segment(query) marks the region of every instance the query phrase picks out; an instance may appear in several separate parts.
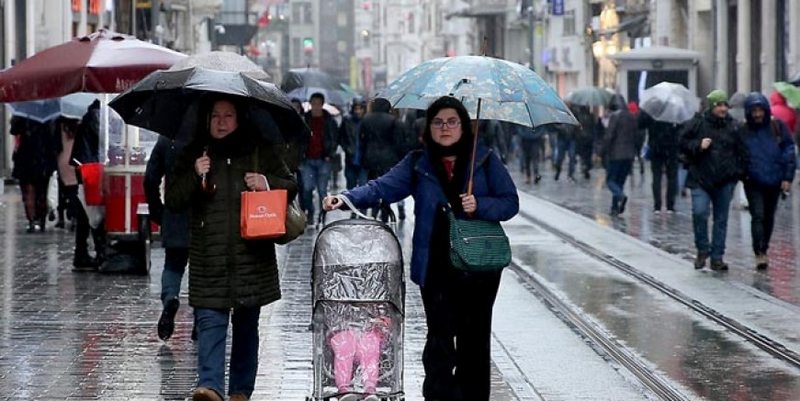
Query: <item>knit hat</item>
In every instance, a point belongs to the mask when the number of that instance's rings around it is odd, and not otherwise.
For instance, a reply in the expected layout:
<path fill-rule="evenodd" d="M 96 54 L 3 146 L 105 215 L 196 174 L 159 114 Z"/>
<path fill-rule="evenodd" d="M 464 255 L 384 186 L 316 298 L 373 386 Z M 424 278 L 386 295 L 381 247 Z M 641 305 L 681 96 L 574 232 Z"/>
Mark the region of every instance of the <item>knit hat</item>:
<path fill-rule="evenodd" d="M 715 89 L 710 92 L 706 97 L 707 100 L 710 107 L 714 107 L 721 103 L 728 103 L 728 95 L 726 91 L 719 89 Z"/>

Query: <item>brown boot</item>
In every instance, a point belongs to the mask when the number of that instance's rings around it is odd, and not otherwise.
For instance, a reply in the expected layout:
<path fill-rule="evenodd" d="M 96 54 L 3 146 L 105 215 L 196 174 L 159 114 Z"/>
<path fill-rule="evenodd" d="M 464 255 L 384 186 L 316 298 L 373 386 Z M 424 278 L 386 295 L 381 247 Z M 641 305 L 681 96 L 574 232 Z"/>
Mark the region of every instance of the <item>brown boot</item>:
<path fill-rule="evenodd" d="M 192 396 L 192 401 L 223 401 L 223 397 L 219 395 L 216 391 L 205 387 L 198 387 L 193 391 Z"/>
<path fill-rule="evenodd" d="M 230 401 L 248 401 L 248 397 L 246 395 L 239 393 L 238 393 L 230 396 Z"/>

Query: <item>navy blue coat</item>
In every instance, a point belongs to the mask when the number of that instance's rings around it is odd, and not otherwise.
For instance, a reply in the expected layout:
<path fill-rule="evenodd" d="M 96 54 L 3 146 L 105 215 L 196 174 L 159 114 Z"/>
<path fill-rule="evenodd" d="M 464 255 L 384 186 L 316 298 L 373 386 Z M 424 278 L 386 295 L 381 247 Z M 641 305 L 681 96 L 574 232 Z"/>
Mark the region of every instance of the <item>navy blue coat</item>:
<path fill-rule="evenodd" d="M 788 129 L 780 120 L 772 120 L 770 105 L 766 98 L 760 94 L 750 94 L 745 101 L 745 110 L 747 122 L 746 131 L 743 137 L 749 153 L 748 180 L 752 183 L 765 187 L 779 187 L 782 181 L 792 182 L 795 172 L 796 165 L 795 146 Z M 764 109 L 766 114 L 764 120 L 761 124 L 756 124 L 752 117 L 752 111 L 756 106 Z"/>
<path fill-rule="evenodd" d="M 411 280 L 424 287 L 428 268 L 432 231 L 437 212 L 445 203 L 443 190 L 430 161 L 426 150 L 417 150 L 409 153 L 396 165 L 384 175 L 361 186 L 344 193 L 358 208 L 363 208 L 375 206 L 382 202 L 390 204 L 412 195 L 415 202 L 415 224 L 412 243 Z M 508 172 L 496 154 L 484 146 L 478 145 L 473 191 L 477 202 L 477 210 L 473 217 L 479 219 L 490 221 L 507 221 L 519 212 L 519 200 L 516 188 Z"/>

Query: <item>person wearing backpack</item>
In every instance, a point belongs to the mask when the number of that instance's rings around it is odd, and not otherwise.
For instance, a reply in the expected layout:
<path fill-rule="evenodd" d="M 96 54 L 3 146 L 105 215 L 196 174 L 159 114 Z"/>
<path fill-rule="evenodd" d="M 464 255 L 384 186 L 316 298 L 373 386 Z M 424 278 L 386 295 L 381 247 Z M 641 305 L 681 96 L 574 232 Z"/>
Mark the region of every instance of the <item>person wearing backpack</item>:
<path fill-rule="evenodd" d="M 796 168 L 795 146 L 788 128 L 780 119 L 772 118 L 770 103 L 764 95 L 754 92 L 746 97 L 745 106 L 746 126 L 743 127 L 743 136 L 749 155 L 747 178 L 744 183 L 745 192 L 748 200 L 748 208 L 751 215 L 751 233 L 757 269 L 766 269 L 768 265 L 767 251 L 774 225 L 774 218 L 780 196 L 790 191 Z"/>

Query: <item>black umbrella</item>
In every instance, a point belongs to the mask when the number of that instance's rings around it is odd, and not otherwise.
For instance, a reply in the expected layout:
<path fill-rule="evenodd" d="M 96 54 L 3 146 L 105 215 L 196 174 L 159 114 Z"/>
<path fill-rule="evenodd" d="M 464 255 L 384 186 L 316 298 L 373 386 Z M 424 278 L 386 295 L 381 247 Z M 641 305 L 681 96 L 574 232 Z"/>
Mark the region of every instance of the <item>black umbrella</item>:
<path fill-rule="evenodd" d="M 290 92 L 298 88 L 309 87 L 330 90 L 340 90 L 339 84 L 334 78 L 324 71 L 314 68 L 298 68 L 296 69 L 290 69 L 284 76 L 281 85 L 281 89 L 285 92 Z"/>
<path fill-rule="evenodd" d="M 154 131 L 171 138 L 177 138 L 184 132 L 195 132 L 190 128 L 186 128 L 197 121 L 196 115 L 199 101 L 215 94 L 231 95 L 242 99 L 243 103 L 247 105 L 247 116 L 260 130 L 273 132 L 261 132 L 265 137 L 276 142 L 304 140 L 309 136 L 309 130 L 303 119 L 292 106 L 289 98 L 274 85 L 251 78 L 246 73 L 215 70 L 197 66 L 183 70 L 169 71 L 156 71 L 110 102 L 109 106 L 116 110 L 127 123 Z"/>

